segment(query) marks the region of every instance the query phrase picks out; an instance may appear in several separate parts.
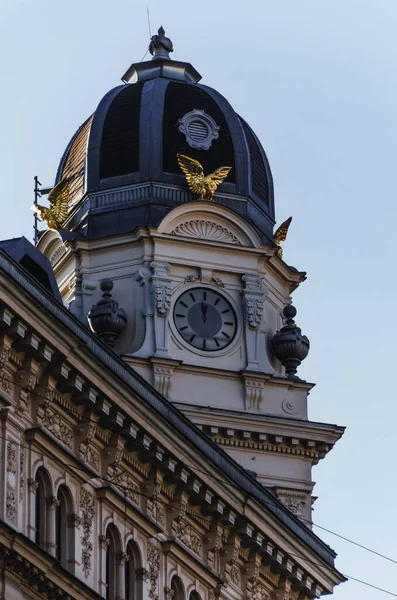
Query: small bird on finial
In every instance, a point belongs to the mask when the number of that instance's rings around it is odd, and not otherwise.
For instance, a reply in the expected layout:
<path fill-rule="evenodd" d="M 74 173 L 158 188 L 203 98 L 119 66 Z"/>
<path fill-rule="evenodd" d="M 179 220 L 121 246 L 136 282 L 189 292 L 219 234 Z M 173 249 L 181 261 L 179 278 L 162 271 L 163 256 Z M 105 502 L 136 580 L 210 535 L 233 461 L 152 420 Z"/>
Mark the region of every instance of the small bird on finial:
<path fill-rule="evenodd" d="M 217 188 L 224 180 L 226 178 L 232 167 L 224 166 L 220 167 L 210 174 L 205 177 L 202 165 L 196 160 L 181 154 L 177 154 L 178 163 L 186 178 L 188 185 L 192 192 L 199 195 L 199 200 L 213 200 L 213 196 Z"/>
<path fill-rule="evenodd" d="M 48 199 L 50 203 L 50 208 L 39 205 L 34 205 L 30 208 L 35 212 L 38 213 L 40 219 L 46 223 L 50 229 L 62 229 L 62 226 L 68 215 L 69 197 L 69 181 L 65 178 L 56 185 L 50 192 L 48 196 Z"/>
<path fill-rule="evenodd" d="M 284 221 L 276 231 L 274 235 L 274 240 L 278 248 L 276 253 L 281 259 L 283 255 L 282 247 L 281 249 L 280 243 L 286 240 L 289 227 L 292 220 L 292 216 L 285 221 Z"/>
<path fill-rule="evenodd" d="M 158 34 L 152 36 L 151 41 L 149 45 L 149 53 L 153 56 L 153 60 L 158 59 L 165 59 L 170 60 L 169 52 L 173 52 L 173 45 L 171 40 L 167 37 L 165 37 L 165 29 L 161 26 L 158 31 Z"/>

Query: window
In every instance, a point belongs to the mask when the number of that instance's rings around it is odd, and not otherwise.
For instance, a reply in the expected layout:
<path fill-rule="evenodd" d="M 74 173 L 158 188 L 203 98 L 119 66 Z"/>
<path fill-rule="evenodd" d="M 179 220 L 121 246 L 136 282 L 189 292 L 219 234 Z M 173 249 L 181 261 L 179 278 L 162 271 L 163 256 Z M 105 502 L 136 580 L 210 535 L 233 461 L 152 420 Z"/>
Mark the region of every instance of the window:
<path fill-rule="evenodd" d="M 171 581 L 171 589 L 174 593 L 172 599 L 173 600 L 185 600 L 185 596 L 184 589 L 183 585 L 179 577 L 175 576 L 174 576 Z"/>
<path fill-rule="evenodd" d="M 126 552 L 129 557 L 124 566 L 125 582 L 125 600 L 142 600 L 142 578 L 138 575 L 142 566 L 139 550 L 135 542 L 131 541 L 127 544 Z"/>
<path fill-rule="evenodd" d="M 120 595 L 117 593 L 119 585 L 118 569 L 120 565 L 119 564 L 118 557 L 120 553 L 120 536 L 115 526 L 111 524 L 108 527 L 106 531 L 106 538 L 108 539 L 108 543 L 106 553 L 106 600 L 116 600 L 116 597 Z"/>
<path fill-rule="evenodd" d="M 189 596 L 189 600 L 201 600 L 201 598 L 199 594 L 195 591 L 192 591 Z"/>
<path fill-rule="evenodd" d="M 56 508 L 55 521 L 55 529 L 56 557 L 63 567 L 73 572 L 74 568 L 74 525 L 70 521 L 69 517 L 73 512 L 73 504 L 71 495 L 69 490 L 65 485 L 61 485 L 58 490 L 57 499 L 59 503 Z"/>
<path fill-rule="evenodd" d="M 48 474 L 44 468 L 41 467 L 37 470 L 35 479 L 37 486 L 35 498 L 35 516 L 34 514 L 35 521 L 34 525 L 35 529 L 35 543 L 46 550 L 47 532 L 47 497 L 49 497 L 50 487 L 50 480 Z"/>

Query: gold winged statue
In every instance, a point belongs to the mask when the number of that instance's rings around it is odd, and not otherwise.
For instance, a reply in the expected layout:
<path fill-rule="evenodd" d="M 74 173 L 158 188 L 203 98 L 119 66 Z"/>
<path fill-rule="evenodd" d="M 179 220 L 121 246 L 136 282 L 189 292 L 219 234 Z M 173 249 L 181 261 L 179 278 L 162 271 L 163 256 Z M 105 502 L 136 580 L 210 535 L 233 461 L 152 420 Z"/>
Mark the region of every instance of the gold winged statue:
<path fill-rule="evenodd" d="M 205 176 L 202 165 L 196 160 L 181 154 L 177 154 L 178 163 L 186 178 L 189 187 L 192 192 L 199 195 L 199 200 L 213 200 L 213 196 L 217 188 L 225 179 L 232 167 L 222 166 L 209 175 Z"/>
<path fill-rule="evenodd" d="M 278 247 L 278 249 L 276 253 L 280 258 L 282 258 L 283 252 L 280 243 L 286 240 L 288 231 L 290 225 L 292 220 L 292 216 L 291 216 L 281 224 L 274 234 L 274 240 L 276 244 Z"/>
<path fill-rule="evenodd" d="M 43 222 L 44 220 L 50 229 L 61 229 L 64 222 L 68 215 L 69 193 L 69 184 L 67 179 L 63 179 L 49 192 L 48 199 L 50 203 L 50 208 L 39 205 L 34 205 L 31 207 L 33 211 L 38 213 L 39 217 Z"/>

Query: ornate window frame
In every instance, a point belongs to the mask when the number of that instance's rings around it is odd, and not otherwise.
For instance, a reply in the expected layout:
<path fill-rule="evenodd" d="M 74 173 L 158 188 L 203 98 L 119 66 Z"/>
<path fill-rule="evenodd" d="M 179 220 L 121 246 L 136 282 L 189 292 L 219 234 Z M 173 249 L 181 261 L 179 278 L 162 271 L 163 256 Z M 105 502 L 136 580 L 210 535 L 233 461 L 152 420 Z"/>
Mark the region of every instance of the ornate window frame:
<path fill-rule="evenodd" d="M 190 147 L 200 150 L 209 150 L 213 141 L 219 138 L 219 132 L 220 126 L 218 126 L 212 117 L 207 114 L 201 109 L 195 109 L 185 114 L 178 122 L 178 131 L 186 136 L 186 141 Z M 205 127 L 207 133 L 206 137 L 202 137 L 202 134 L 198 133 L 200 128 L 203 133 Z"/>

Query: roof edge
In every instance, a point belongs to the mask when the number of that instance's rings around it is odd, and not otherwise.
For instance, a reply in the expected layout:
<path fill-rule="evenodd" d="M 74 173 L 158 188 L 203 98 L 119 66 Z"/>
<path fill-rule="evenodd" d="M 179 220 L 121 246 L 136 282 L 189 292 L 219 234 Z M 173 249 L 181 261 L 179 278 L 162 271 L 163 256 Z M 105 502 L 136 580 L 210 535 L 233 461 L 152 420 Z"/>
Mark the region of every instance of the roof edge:
<path fill-rule="evenodd" d="M 11 277 L 30 295 L 37 301 L 56 319 L 81 339 L 92 354 L 106 365 L 124 384 L 128 386 L 193 444 L 214 464 L 219 468 L 239 487 L 257 501 L 263 504 L 276 518 L 331 567 L 336 570 L 334 564 L 336 553 L 323 541 L 303 524 L 268 490 L 262 486 L 224 451 L 203 433 L 170 402 L 158 393 L 154 388 L 102 342 L 95 337 L 87 328 L 60 303 L 56 301 L 45 289 L 37 287 L 36 282 L 4 251 L 0 248 L 0 268 Z"/>

